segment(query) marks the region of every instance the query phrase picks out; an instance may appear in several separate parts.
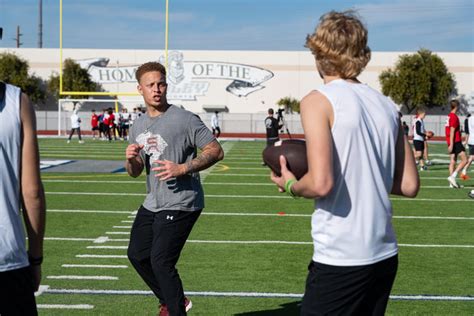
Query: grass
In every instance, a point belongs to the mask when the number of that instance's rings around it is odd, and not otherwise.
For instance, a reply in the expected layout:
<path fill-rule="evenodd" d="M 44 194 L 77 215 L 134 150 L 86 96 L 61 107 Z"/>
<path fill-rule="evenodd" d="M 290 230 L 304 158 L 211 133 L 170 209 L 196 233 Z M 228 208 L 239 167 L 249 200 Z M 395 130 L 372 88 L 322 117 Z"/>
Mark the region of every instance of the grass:
<path fill-rule="evenodd" d="M 260 155 L 264 142 L 226 142 L 227 158 L 209 172 L 202 175 L 206 198 L 206 209 L 194 227 L 177 266 L 187 292 L 207 292 L 303 293 L 308 264 L 312 254 L 310 230 L 310 216 L 313 210 L 313 202 L 309 200 L 284 198 L 270 182 L 268 170 L 260 165 Z M 77 255 L 125 255 L 132 212 L 143 202 L 145 190 L 144 176 L 134 179 L 122 174 L 91 173 L 64 173 L 44 172 L 42 176 L 47 194 L 48 213 L 43 272 L 43 284 L 53 289 L 132 290 L 149 291 L 125 258 L 84 258 Z M 474 297 L 474 291 L 474 212 L 473 201 L 467 197 L 468 190 L 473 188 L 474 180 L 464 182 L 465 188 L 458 191 L 447 187 L 447 165 L 439 164 L 422 173 L 422 189 L 416 200 L 394 198 L 394 223 L 400 245 L 400 264 L 392 295 L 428 295 Z M 38 304 L 91 304 L 92 310 L 60 310 L 41 307 L 39 315 L 149 315 L 157 312 L 157 300 L 150 295 L 61 294 L 46 292 L 37 298 Z M 231 297 L 190 295 L 194 305 L 190 315 L 298 315 L 298 298 Z M 66 144 L 64 139 L 40 139 L 41 159 L 89 159 L 122 160 L 126 142 L 111 143 L 86 140 L 85 144 Z M 386 315 L 473 315 L 474 301 L 395 300 L 391 299 Z M 118 280 L 63 280 L 47 278 L 58 275 L 105 276 L 118 277 Z M 62 264 L 127 265 L 127 269 L 95 268 L 65 268 Z M 445 145 L 433 145 L 429 148 L 436 159 L 446 160 Z M 303 242 L 303 244 L 249 244 L 244 241 L 272 241 Z M 240 241 L 243 243 L 204 243 L 196 241 Z M 122 249 L 87 248 L 91 246 L 121 246 Z M 92 241 L 102 236 L 108 236 L 109 240 L 103 244 Z M 57 238 L 84 238 L 89 240 L 51 240 Z M 437 245 L 446 247 L 408 247 L 414 245 Z M 299 216 L 279 216 L 280 213 Z M 406 218 L 406 216 L 416 216 L 424 218 Z"/>

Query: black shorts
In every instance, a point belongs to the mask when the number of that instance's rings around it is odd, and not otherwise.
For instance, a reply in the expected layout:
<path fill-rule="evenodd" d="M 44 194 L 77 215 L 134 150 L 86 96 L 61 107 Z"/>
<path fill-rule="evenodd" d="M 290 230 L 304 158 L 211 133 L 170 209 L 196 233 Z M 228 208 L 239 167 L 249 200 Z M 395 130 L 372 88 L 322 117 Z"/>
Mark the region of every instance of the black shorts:
<path fill-rule="evenodd" d="M 469 155 L 474 155 L 474 145 L 468 145 L 469 147 Z"/>
<path fill-rule="evenodd" d="M 398 264 L 398 255 L 373 264 L 361 266 L 334 266 L 313 262 L 310 263 L 305 292 L 303 299 L 301 312 L 301 316 L 318 315 L 384 315 L 393 283 L 396 275 Z"/>
<path fill-rule="evenodd" d="M 96 127 L 92 127 L 92 131 L 98 131 L 99 129 L 99 128 L 97 125 Z"/>
<path fill-rule="evenodd" d="M 424 141 L 414 140 L 413 139 L 413 143 L 415 150 L 415 151 L 419 152 L 423 152 L 425 147 L 425 143 Z"/>
<path fill-rule="evenodd" d="M 0 272 L 0 315 L 37 315 L 36 304 L 34 294 L 34 282 L 30 267 L 27 267 L 9 271 Z"/>
<path fill-rule="evenodd" d="M 465 148 L 463 144 L 461 143 L 463 142 L 455 142 L 453 146 L 453 148 L 450 154 L 453 154 L 458 155 L 460 153 L 465 151 Z"/>

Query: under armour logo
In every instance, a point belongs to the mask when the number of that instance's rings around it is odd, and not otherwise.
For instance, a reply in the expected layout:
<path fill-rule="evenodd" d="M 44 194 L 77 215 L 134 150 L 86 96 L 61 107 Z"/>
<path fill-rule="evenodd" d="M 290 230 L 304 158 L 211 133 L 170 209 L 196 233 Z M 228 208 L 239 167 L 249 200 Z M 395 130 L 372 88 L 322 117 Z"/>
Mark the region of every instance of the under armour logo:
<path fill-rule="evenodd" d="M 166 219 L 169 220 L 173 220 L 173 218 L 174 216 L 167 215 Z"/>

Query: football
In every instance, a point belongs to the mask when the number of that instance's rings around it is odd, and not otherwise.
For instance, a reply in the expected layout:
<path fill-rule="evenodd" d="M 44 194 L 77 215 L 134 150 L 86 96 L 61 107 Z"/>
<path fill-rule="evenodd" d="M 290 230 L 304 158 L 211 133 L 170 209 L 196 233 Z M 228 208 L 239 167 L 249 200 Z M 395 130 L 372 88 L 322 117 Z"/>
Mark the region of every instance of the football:
<path fill-rule="evenodd" d="M 290 139 L 276 142 L 274 145 L 266 147 L 262 152 L 263 160 L 268 167 L 277 175 L 281 176 L 280 164 L 279 159 L 280 155 L 285 156 L 288 168 L 295 176 L 298 179 L 302 178 L 308 171 L 308 166 L 306 152 L 306 142 L 303 140 Z"/>
<path fill-rule="evenodd" d="M 435 134 L 431 131 L 427 131 L 426 134 L 426 135 L 428 139 L 433 137 L 434 135 Z"/>

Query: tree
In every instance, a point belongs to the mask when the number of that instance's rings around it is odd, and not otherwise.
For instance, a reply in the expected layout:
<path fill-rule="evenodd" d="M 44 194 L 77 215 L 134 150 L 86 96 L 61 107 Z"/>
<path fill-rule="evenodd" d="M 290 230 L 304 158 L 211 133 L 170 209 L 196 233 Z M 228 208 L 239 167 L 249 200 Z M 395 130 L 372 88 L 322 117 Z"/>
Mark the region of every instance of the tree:
<path fill-rule="evenodd" d="M 456 93 L 455 86 L 456 85 L 453 74 L 449 72 L 446 66 L 441 58 L 427 49 L 422 49 L 412 55 L 401 55 L 396 65 L 395 69 L 389 69 L 381 73 L 379 77 L 383 94 L 392 98 L 397 103 L 405 106 L 409 114 L 418 107 L 424 107 L 431 108 L 437 106 L 443 106 L 447 104 L 451 96 Z"/>
<path fill-rule="evenodd" d="M 16 85 L 22 89 L 22 91 L 26 93 L 34 103 L 42 103 L 46 100 L 45 82 L 40 78 L 34 75 L 29 75 L 29 65 L 27 61 L 12 53 L 0 53 L 0 80 L 10 84 Z"/>
<path fill-rule="evenodd" d="M 284 106 L 285 108 L 285 112 L 287 113 L 292 112 L 290 113 L 295 112 L 299 113 L 300 111 L 300 101 L 297 100 L 297 99 L 290 97 L 284 97 L 277 101 L 277 104 L 280 106 Z"/>
<path fill-rule="evenodd" d="M 66 59 L 63 64 L 63 74 L 62 78 L 63 82 L 63 91 L 78 91 L 91 92 L 100 90 L 100 85 L 94 82 L 91 78 L 89 74 L 86 69 L 81 68 L 80 65 L 75 62 L 71 59 Z M 56 99 L 70 97 L 76 99 L 83 99 L 88 97 L 86 96 L 59 95 L 60 90 L 59 87 L 59 74 L 54 74 L 49 77 L 48 86 L 49 90 L 53 95 Z"/>

